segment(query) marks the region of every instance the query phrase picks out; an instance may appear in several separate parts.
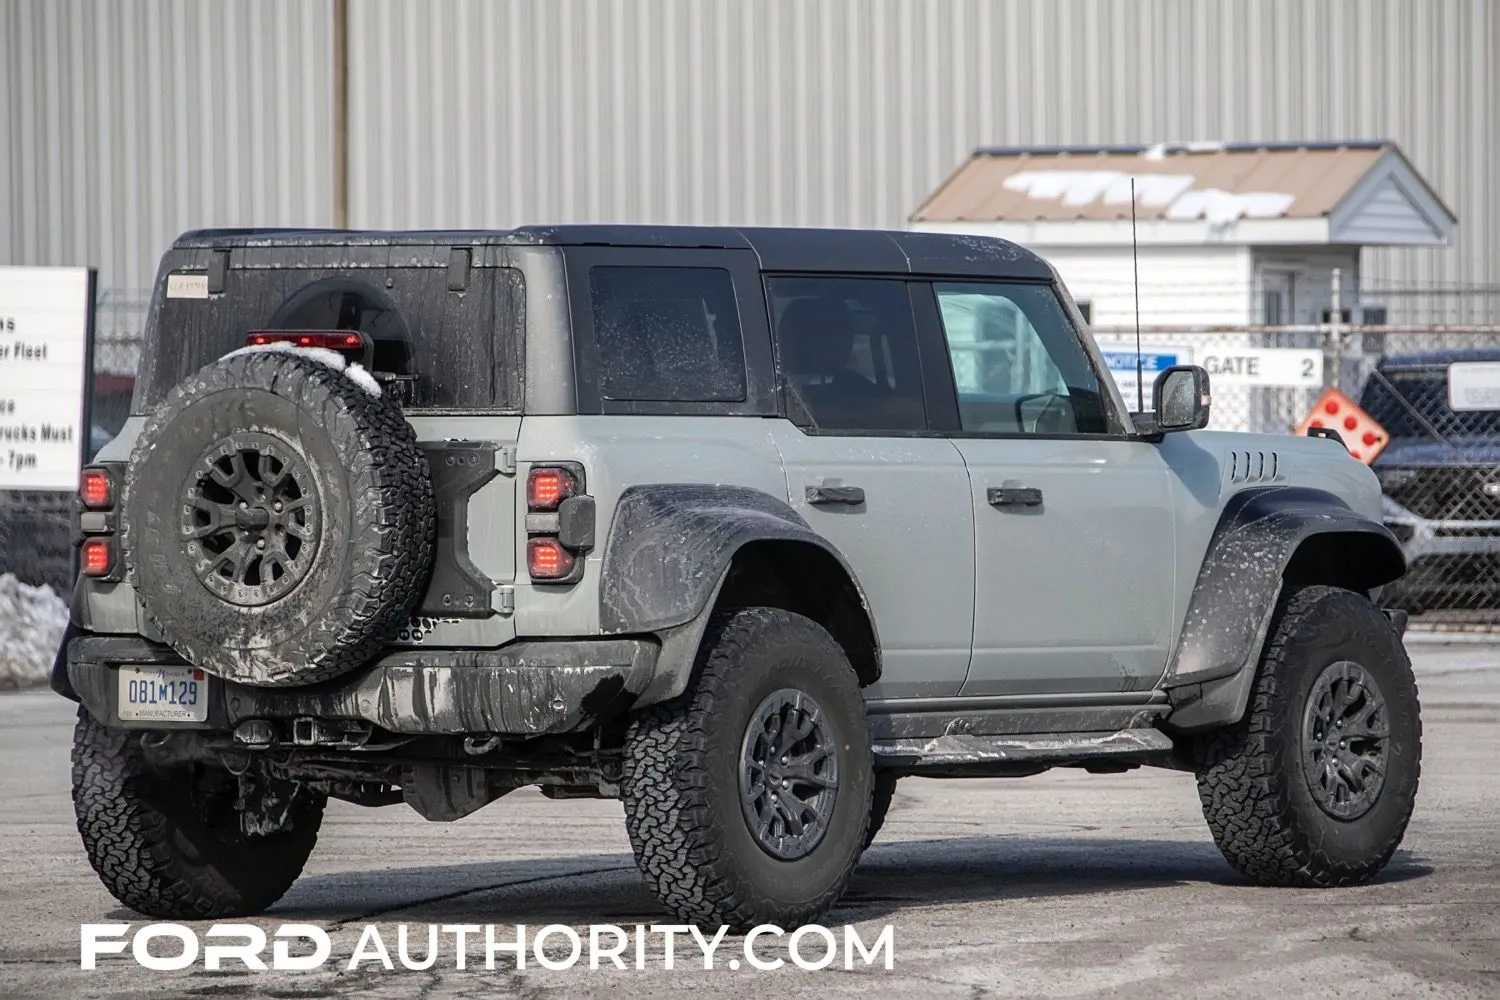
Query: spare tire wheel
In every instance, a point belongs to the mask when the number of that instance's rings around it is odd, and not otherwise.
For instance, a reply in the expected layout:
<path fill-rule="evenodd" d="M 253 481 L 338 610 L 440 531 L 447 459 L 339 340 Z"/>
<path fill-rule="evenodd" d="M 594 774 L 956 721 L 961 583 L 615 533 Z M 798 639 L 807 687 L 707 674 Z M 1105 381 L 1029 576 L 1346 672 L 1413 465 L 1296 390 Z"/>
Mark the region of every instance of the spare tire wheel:
<path fill-rule="evenodd" d="M 430 576 L 435 519 L 430 472 L 411 428 L 397 407 L 337 368 L 304 353 L 254 350 L 226 356 L 189 377 L 147 416 L 125 476 L 123 550 L 128 579 L 151 622 L 188 662 L 224 679 L 260 686 L 304 685 L 341 675 L 368 661 L 413 616 Z"/>

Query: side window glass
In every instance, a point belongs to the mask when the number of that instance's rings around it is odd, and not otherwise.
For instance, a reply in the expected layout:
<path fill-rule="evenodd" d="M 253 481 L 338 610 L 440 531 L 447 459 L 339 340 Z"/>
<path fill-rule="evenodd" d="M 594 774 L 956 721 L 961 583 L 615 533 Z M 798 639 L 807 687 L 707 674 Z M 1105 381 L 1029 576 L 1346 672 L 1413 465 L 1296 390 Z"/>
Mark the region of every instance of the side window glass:
<path fill-rule="evenodd" d="M 934 285 L 951 357 L 963 430 L 977 433 L 1063 434 L 1104 434 L 1109 430 L 1101 387 L 1075 330 L 1050 285 L 1014 283 L 938 283 Z"/>
<path fill-rule="evenodd" d="M 746 399 L 746 366 L 731 273 L 721 268 L 603 266 L 590 268 L 589 278 L 601 396 L 615 401 L 734 402 Z"/>
<path fill-rule="evenodd" d="M 923 430 L 926 424 L 915 324 L 906 282 L 884 279 L 777 277 L 766 280 L 780 365 L 787 387 L 801 402 L 814 427 L 819 429 L 900 432 Z"/>

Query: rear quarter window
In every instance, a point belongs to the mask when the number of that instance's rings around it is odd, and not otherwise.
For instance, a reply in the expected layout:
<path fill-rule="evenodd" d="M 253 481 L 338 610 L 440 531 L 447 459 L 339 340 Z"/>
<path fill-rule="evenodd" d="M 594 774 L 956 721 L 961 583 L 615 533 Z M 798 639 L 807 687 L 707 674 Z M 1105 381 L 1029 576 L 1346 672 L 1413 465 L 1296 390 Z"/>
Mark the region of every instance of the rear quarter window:
<path fill-rule="evenodd" d="M 605 400 L 647 402 L 738 402 L 746 399 L 746 365 L 736 300 L 730 271 L 720 268 L 629 266 L 597 266 L 589 268 L 589 287 L 601 395 Z"/>
<path fill-rule="evenodd" d="M 444 268 L 405 268 L 285 269 L 229 269 L 225 293 L 206 299 L 160 297 L 132 407 L 138 412 L 158 402 L 176 383 L 225 354 L 244 345 L 247 334 L 259 330 L 358 330 L 374 341 L 374 369 L 412 377 L 411 409 L 496 409 L 519 412 L 521 406 L 524 326 L 524 281 L 519 271 L 509 268 L 476 268 L 465 291 L 449 291 Z"/>

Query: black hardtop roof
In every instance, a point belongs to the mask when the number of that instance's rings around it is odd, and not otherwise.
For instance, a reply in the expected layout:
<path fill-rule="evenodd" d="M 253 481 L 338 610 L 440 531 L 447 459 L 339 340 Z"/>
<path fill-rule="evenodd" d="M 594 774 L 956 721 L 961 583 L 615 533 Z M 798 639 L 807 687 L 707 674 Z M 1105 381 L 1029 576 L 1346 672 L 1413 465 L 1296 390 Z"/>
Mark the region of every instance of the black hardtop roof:
<path fill-rule="evenodd" d="M 208 229 L 186 232 L 174 242 L 175 249 L 212 249 L 349 246 L 435 246 L 530 245 L 670 248 L 675 249 L 744 249 L 756 252 L 763 270 L 906 273 L 997 276 L 1050 280 L 1054 273 L 1042 258 L 1015 243 L 999 238 L 903 231 L 802 228 L 712 227 L 635 225 L 526 226 L 510 230 L 377 231 L 321 229 Z"/>

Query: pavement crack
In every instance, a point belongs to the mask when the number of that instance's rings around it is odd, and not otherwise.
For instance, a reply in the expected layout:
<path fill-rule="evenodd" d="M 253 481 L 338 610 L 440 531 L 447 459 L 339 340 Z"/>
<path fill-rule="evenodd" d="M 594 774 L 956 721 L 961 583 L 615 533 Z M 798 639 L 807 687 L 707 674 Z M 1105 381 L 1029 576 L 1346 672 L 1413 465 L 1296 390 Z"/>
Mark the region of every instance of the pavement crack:
<path fill-rule="evenodd" d="M 368 922 L 389 914 L 417 907 L 446 902 L 480 893 L 556 880 L 567 879 L 607 873 L 637 870 L 634 865 L 623 865 L 578 870 L 506 881 L 471 887 L 378 908 L 335 921 L 330 924 L 330 929 L 340 930 L 353 923 Z"/>

